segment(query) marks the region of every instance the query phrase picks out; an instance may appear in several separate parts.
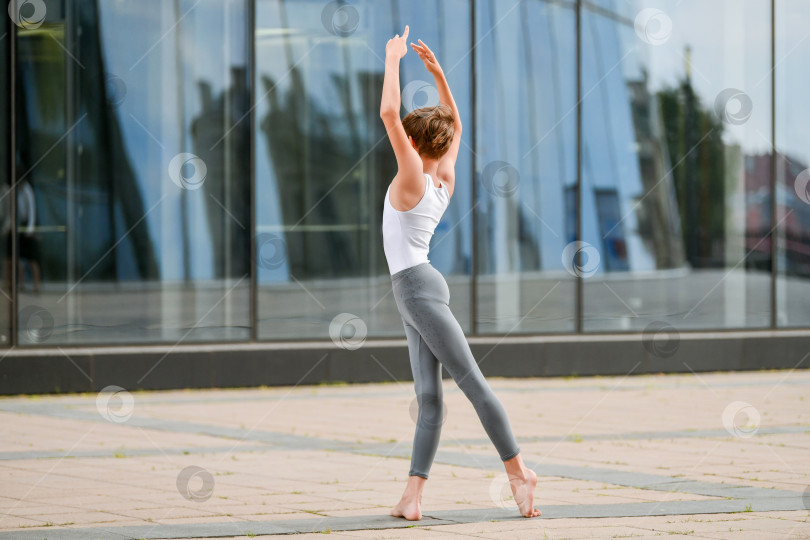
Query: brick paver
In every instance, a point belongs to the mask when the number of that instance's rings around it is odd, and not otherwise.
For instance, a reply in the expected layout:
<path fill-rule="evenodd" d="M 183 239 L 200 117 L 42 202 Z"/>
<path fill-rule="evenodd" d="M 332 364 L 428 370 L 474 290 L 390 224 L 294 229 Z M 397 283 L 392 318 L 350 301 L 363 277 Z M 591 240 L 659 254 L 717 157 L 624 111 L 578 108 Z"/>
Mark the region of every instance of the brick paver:
<path fill-rule="evenodd" d="M 345 538 L 641 538 L 665 535 L 698 538 L 810 538 L 810 371 L 789 371 L 552 379 L 488 379 L 508 412 L 526 463 L 538 473 L 536 504 L 545 516 L 528 520 L 519 517 L 495 451 L 470 404 L 451 379 L 444 379 L 447 413 L 440 447 L 423 497 L 423 521 L 409 522 L 389 516 L 407 478 L 414 425 L 411 409 L 414 400 L 413 381 L 377 384 L 240 389 L 10 397 L 0 398 L 0 538 L 245 538 L 273 533 L 298 533 L 295 538 L 322 538 L 323 531 Z"/>

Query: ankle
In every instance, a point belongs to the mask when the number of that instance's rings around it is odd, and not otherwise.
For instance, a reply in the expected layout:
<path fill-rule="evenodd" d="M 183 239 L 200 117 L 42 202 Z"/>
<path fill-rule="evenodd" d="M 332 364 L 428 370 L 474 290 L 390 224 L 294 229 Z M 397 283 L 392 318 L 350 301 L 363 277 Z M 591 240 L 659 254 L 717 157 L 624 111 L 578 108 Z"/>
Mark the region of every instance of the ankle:
<path fill-rule="evenodd" d="M 411 503 L 416 502 L 421 503 L 422 494 L 418 492 L 410 492 L 406 491 L 402 496 L 402 500 L 407 503 Z"/>
<path fill-rule="evenodd" d="M 511 482 L 512 481 L 526 481 L 528 478 L 528 470 L 524 467 L 519 468 L 515 468 L 507 470 L 507 474 Z"/>
<path fill-rule="evenodd" d="M 421 487 L 417 486 L 408 486 L 404 491 L 402 496 L 403 500 L 412 501 L 421 501 L 422 495 L 422 491 Z"/>
<path fill-rule="evenodd" d="M 526 480 L 528 477 L 528 470 L 519 454 L 514 457 L 503 462 L 508 476 L 509 476 L 510 480 Z"/>

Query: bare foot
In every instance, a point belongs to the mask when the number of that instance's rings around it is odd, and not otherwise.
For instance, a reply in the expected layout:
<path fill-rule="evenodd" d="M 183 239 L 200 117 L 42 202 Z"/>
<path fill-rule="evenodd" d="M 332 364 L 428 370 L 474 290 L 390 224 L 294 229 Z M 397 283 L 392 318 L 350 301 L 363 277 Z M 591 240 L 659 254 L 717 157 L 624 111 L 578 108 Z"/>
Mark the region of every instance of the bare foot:
<path fill-rule="evenodd" d="M 416 498 L 409 498 L 403 495 L 402 499 L 399 502 L 391 511 L 390 514 L 395 517 L 403 517 L 408 520 L 420 520 L 422 516 L 420 507 L 421 495 L 418 501 Z"/>
<path fill-rule="evenodd" d="M 520 510 L 521 515 L 528 518 L 533 517 L 537 517 L 541 515 L 541 511 L 533 507 L 534 492 L 537 481 L 536 473 L 531 468 L 525 467 L 525 478 L 514 477 L 510 479 L 510 486 L 515 500 Z"/>

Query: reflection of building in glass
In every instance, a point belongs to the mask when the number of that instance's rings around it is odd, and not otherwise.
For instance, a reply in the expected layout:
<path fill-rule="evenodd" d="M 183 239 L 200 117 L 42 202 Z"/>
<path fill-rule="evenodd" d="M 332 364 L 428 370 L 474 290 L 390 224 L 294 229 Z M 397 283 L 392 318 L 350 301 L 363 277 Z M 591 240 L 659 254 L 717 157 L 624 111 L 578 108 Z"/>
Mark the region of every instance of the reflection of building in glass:
<path fill-rule="evenodd" d="M 779 265 L 785 274 L 797 277 L 810 277 L 810 205 L 797 196 L 795 181 L 803 171 L 808 170 L 809 164 L 793 156 L 781 153 L 777 154 L 776 165 L 777 216 L 782 222 L 781 232 L 783 248 L 780 252 L 781 258 Z M 757 192 L 761 192 L 764 186 L 758 186 Z"/>
<path fill-rule="evenodd" d="M 202 105 L 199 114 L 191 121 L 190 130 L 194 153 L 203 159 L 207 168 L 207 177 L 201 188 L 206 197 L 206 222 L 211 240 L 213 276 L 238 278 L 250 273 L 250 238 L 249 223 L 244 223 L 235 216 L 250 216 L 250 164 L 242 154 L 243 149 L 249 148 L 250 128 L 247 116 L 250 106 L 247 99 L 247 73 L 244 66 L 232 66 L 230 80 L 233 86 L 216 98 L 212 94 L 212 85 L 205 81 L 198 82 Z M 223 138 L 222 132 L 223 126 L 231 126 L 228 138 Z M 221 253 L 228 253 L 229 257 L 222 257 Z"/>
<path fill-rule="evenodd" d="M 18 40 L 17 141 L 19 174 L 26 174 L 37 195 L 37 208 L 41 224 L 50 226 L 42 238 L 42 280 L 53 282 L 83 278 L 87 283 L 110 280 L 153 279 L 158 273 L 154 246 L 146 227 L 139 224 L 146 207 L 124 146 L 118 116 L 108 99 L 96 2 L 86 2 L 73 12 L 76 22 L 87 30 L 75 36 L 75 51 L 81 51 L 83 69 L 63 51 L 68 34 L 64 11 L 49 6 L 47 23 L 36 30 L 21 32 Z M 88 65 L 93 76 L 65 79 L 69 72 L 87 72 Z M 74 80 L 75 88 L 69 88 L 67 80 Z"/>
<path fill-rule="evenodd" d="M 363 245 L 357 242 L 357 234 L 362 233 L 362 220 L 368 213 L 357 206 L 364 199 L 360 173 L 361 159 L 367 151 L 366 145 L 360 143 L 357 124 L 366 120 L 347 109 L 347 118 L 335 118 L 320 108 L 309 92 L 300 69 L 293 67 L 287 76 L 290 82 L 288 91 L 279 90 L 277 81 L 268 76 L 262 77 L 262 94 L 267 94 L 269 109 L 267 115 L 256 120 L 266 137 L 268 154 L 271 158 L 281 210 L 280 223 L 284 225 L 283 233 L 290 271 L 293 275 L 313 277 L 337 277 L 357 274 L 367 264 L 365 252 L 356 250 Z M 338 96 L 348 88 L 336 75 L 331 81 Z M 336 133 L 344 122 L 350 133 Z M 344 96 L 344 103 L 349 104 L 353 101 L 350 96 Z M 350 227 L 334 227 L 333 224 L 346 224 Z"/>
<path fill-rule="evenodd" d="M 598 215 L 599 229 L 603 234 L 603 242 L 600 250 L 602 260 L 606 271 L 620 271 L 629 269 L 627 246 L 621 225 L 622 219 L 620 211 L 617 190 L 601 188 L 594 191 Z"/>
<path fill-rule="evenodd" d="M 631 99 L 640 173 L 643 185 L 643 192 L 635 198 L 633 207 L 638 219 L 638 232 L 648 251 L 652 253 L 655 259 L 655 268 L 662 269 L 682 267 L 684 263 L 684 250 L 681 223 L 671 171 L 673 165 L 665 139 L 665 126 L 659 96 L 648 91 L 648 72 L 642 68 L 642 79 L 627 82 Z"/>
<path fill-rule="evenodd" d="M 664 10 L 673 21 L 671 41 L 651 46 L 636 34 L 634 15 L 649 2 L 534 0 L 510 4 L 493 0 L 391 3 L 354 1 L 356 28 L 338 32 L 323 20 L 320 3 L 273 0 L 229 0 L 197 4 L 187 18 L 181 2 L 106 3 L 58 0 L 48 3 L 48 18 L 40 28 L 16 31 L 16 144 L 0 139 L 35 194 L 43 294 L 37 299 L 56 319 L 52 343 L 141 341 L 245 339 L 321 339 L 335 310 L 353 313 L 367 321 L 370 336 L 401 336 L 401 322 L 388 294 L 380 227 L 382 200 L 397 165 L 378 115 L 384 43 L 407 22 L 441 57 L 465 124 L 453 202 L 436 229 L 430 259 L 446 276 L 464 331 L 481 334 L 640 330 L 661 318 L 684 329 L 768 327 L 777 302 L 769 296 L 772 283 L 791 308 L 775 323 L 807 320 L 801 292 L 810 273 L 810 206 L 796 197 L 792 183 L 809 159 L 801 151 L 803 125 L 782 134 L 792 151 L 776 163 L 776 216 L 772 215 L 771 190 L 769 56 L 743 35 L 769 35 L 769 0 L 753 0 L 743 7 L 686 0 Z M 732 126 L 717 113 L 715 95 L 732 85 L 746 88 L 755 104 L 752 123 Z M 192 152 L 206 163 L 208 177 L 198 189 L 181 189 L 166 173 L 173 157 Z M 595 274 L 584 281 L 572 273 L 561 255 L 576 239 L 589 243 L 600 255 Z M 741 22 L 704 37 L 685 21 L 722 15 L 735 8 Z M 412 54 L 402 60 L 401 85 L 415 84 L 430 94 L 432 78 Z M 279 250 L 268 265 L 250 261 L 250 240 L 262 234 L 280 242 L 259 247 Z M 773 126 L 788 126 L 803 102 L 782 96 L 772 102 L 787 118 Z M 773 74 L 794 77 L 806 53 L 799 48 Z M 776 25 L 774 39 L 784 51 L 806 46 Z M 515 183 L 504 192 L 494 187 L 513 171 Z M 774 252 L 770 234 L 774 222 L 783 218 Z M 11 313 L 33 301 L 26 291 Z M 776 253 L 777 276 L 771 276 L 771 253 Z M 102 308 L 108 299 L 127 309 Z M 802 85 L 777 84 L 784 93 Z M 713 44 L 739 41 L 733 50 Z M 402 113 L 422 104 L 404 103 Z M 11 29 L 4 18 L 0 35 Z"/>
<path fill-rule="evenodd" d="M 684 244 L 672 166 L 675 161 L 670 153 L 666 137 L 666 121 L 659 96 L 651 92 L 648 73 L 637 53 L 624 51 L 623 34 L 633 33 L 632 22 L 603 10 L 586 17 L 589 39 L 585 43 L 585 89 L 592 92 L 583 99 L 583 227 L 585 239 L 600 249 L 605 263 L 601 269 L 607 272 L 679 268 L 684 265 Z M 613 69 L 623 62 L 639 67 L 635 69 Z"/>
<path fill-rule="evenodd" d="M 771 255 L 771 238 L 769 234 L 771 227 L 771 158 L 770 154 L 744 155 L 745 181 L 745 188 L 741 204 L 745 210 L 744 220 L 746 224 L 745 239 L 745 246 L 747 251 L 746 268 L 754 268 L 766 272 L 770 271 Z"/>

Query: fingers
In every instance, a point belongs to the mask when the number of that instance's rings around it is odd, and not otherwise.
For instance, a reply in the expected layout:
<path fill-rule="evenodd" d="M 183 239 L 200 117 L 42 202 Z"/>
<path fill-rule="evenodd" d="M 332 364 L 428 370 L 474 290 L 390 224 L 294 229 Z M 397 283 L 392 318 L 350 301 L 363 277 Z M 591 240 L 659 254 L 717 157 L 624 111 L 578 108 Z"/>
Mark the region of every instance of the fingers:
<path fill-rule="evenodd" d="M 422 47 L 416 45 L 412 43 L 411 45 L 418 54 L 421 59 L 426 60 L 432 60 L 431 56 L 428 51 L 427 51 Z"/>
<path fill-rule="evenodd" d="M 420 39 L 418 39 L 420 46 L 413 43 L 411 44 L 415 51 L 417 51 L 420 57 L 424 60 L 430 61 L 430 62 L 434 61 L 435 57 L 429 47 Z"/>
<path fill-rule="evenodd" d="M 428 64 L 428 63 L 432 64 L 435 63 L 435 56 L 429 47 L 420 39 L 418 39 L 419 44 L 418 45 L 412 42 L 410 44 L 413 49 L 417 52 L 419 57 Z M 401 39 L 406 40 L 409 33 L 409 26 L 406 24 L 404 32 Z M 397 33 L 397 39 L 399 36 Z"/>

